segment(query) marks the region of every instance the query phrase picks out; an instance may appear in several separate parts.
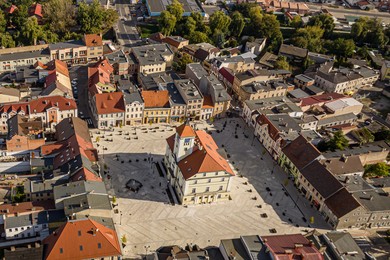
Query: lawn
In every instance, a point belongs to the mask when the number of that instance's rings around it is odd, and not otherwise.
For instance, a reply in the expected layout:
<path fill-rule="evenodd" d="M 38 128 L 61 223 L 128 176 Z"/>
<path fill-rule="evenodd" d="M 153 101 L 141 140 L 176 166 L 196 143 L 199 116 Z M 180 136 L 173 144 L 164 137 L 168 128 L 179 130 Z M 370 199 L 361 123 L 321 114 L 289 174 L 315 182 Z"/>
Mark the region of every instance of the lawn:
<path fill-rule="evenodd" d="M 142 24 L 138 26 L 141 28 L 141 38 L 148 38 L 150 35 L 159 31 L 158 25 L 154 24 Z"/>

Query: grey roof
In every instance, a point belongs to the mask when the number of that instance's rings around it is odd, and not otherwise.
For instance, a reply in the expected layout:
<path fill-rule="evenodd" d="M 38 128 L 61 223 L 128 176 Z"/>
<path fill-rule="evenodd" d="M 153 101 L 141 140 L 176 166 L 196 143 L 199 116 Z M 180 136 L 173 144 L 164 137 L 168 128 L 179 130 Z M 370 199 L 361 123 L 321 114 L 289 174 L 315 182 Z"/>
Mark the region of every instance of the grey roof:
<path fill-rule="evenodd" d="M 230 56 L 217 57 L 210 60 L 210 63 L 214 64 L 216 67 L 220 68 L 220 66 L 224 63 L 235 63 L 242 62 L 246 64 L 255 63 L 255 60 L 251 57 L 247 57 L 240 55 L 235 56 L 229 57 Z"/>
<path fill-rule="evenodd" d="M 197 80 L 199 80 L 204 76 L 210 75 L 209 74 L 203 67 L 200 63 L 189 63 L 191 64 L 187 64 L 187 66 L 186 70 L 188 69 L 192 71 L 195 76 L 196 76 Z M 187 77 L 189 76 L 187 75 L 186 75 Z"/>
<path fill-rule="evenodd" d="M 148 74 L 146 75 L 141 73 L 137 76 L 139 76 L 140 83 L 143 87 L 144 89 L 149 90 L 158 90 L 162 87 L 174 82 L 174 77 L 172 74 L 168 74 L 164 72 L 159 72 L 157 73 Z"/>
<path fill-rule="evenodd" d="M 149 8 L 151 12 L 155 12 L 158 13 L 164 11 L 168 5 L 170 5 L 172 1 L 170 0 L 147 0 L 146 3 Z M 179 0 L 183 7 L 184 11 L 189 13 L 194 12 L 204 12 L 203 8 L 198 4 L 196 0 Z"/>
<path fill-rule="evenodd" d="M 221 240 L 221 244 L 228 257 L 234 258 L 236 260 L 244 260 L 251 259 L 246 251 L 244 246 L 241 240 L 237 238 L 238 239 L 231 239 Z"/>
<path fill-rule="evenodd" d="M 251 256 L 250 260 L 251 259 L 256 260 L 271 260 L 271 259 L 270 255 L 266 252 L 267 247 L 263 245 L 259 236 L 257 235 L 253 235 L 251 236 L 243 236 L 242 235 L 241 240 L 245 247 L 248 253 L 249 252 Z"/>
<path fill-rule="evenodd" d="M 12 228 L 16 228 L 24 226 L 28 226 L 32 225 L 32 215 L 30 214 L 26 214 L 28 215 L 23 215 L 10 217 L 6 218 L 4 222 L 4 227 L 5 229 Z"/>
<path fill-rule="evenodd" d="M 175 80 L 174 83 L 177 88 L 182 94 L 186 100 L 192 100 L 199 99 L 203 98 L 203 97 L 200 91 L 196 85 L 190 80 L 188 79 L 184 79 L 180 80 Z"/>
<path fill-rule="evenodd" d="M 376 189 L 374 190 L 367 190 L 354 192 L 353 195 L 359 202 L 363 206 L 370 211 L 390 211 L 390 197 L 389 197 L 387 192 L 386 192 L 381 189 Z"/>
<path fill-rule="evenodd" d="M 54 187 L 54 199 L 56 200 L 62 198 L 79 194 L 83 194 L 85 193 L 92 192 L 95 194 L 106 194 L 106 190 L 105 186 L 103 182 L 91 181 L 78 181 L 74 182 L 68 183 L 61 185 L 59 185 Z"/>
<path fill-rule="evenodd" d="M 214 103 L 219 102 L 223 102 L 230 101 L 231 99 L 230 95 L 227 92 L 225 88 L 217 78 L 215 75 L 211 75 L 207 77 L 208 81 L 209 90 L 209 94 L 210 94 Z"/>
<path fill-rule="evenodd" d="M 390 177 L 383 177 L 381 178 L 374 178 L 368 179 L 368 181 L 372 186 L 380 188 L 386 188 L 390 187 Z"/>
<path fill-rule="evenodd" d="M 353 239 L 350 233 L 346 232 L 340 232 L 334 231 L 321 235 L 326 239 L 322 240 L 326 243 L 327 247 L 326 253 L 330 255 L 333 259 L 337 259 L 340 257 L 347 260 L 358 260 L 367 259 L 363 252 Z M 350 254 L 346 255 L 347 252 L 357 252 L 357 254 Z"/>
<path fill-rule="evenodd" d="M 308 55 L 308 50 L 303 48 L 301 48 L 291 45 L 281 44 L 279 51 L 279 54 L 284 54 L 293 56 L 297 57 L 304 58 Z"/>
<path fill-rule="evenodd" d="M 337 84 L 347 82 L 361 78 L 367 78 L 372 77 L 379 74 L 378 73 L 378 72 L 368 67 L 351 68 L 344 68 L 334 69 L 332 70 L 333 63 L 326 63 L 328 64 L 324 64 L 318 71 L 316 75 L 330 82 Z"/>
<path fill-rule="evenodd" d="M 343 115 L 335 116 L 327 118 L 321 119 L 318 121 L 318 125 L 320 128 L 320 126 L 329 124 L 334 123 L 342 122 L 347 120 L 356 119 L 357 117 L 356 115 L 352 113 L 348 113 Z"/>
<path fill-rule="evenodd" d="M 19 247 L 14 247 L 11 249 L 4 249 L 4 259 L 11 260 L 39 260 L 43 259 L 43 246 L 36 247 L 35 248 L 33 244 L 31 247 L 26 246 L 22 247 L 18 246 Z"/>
<path fill-rule="evenodd" d="M 119 63 L 128 63 L 128 56 L 122 51 L 124 50 L 118 50 L 120 51 L 113 52 L 105 55 L 105 57 L 109 60 L 110 64 Z"/>
<path fill-rule="evenodd" d="M 273 70 L 261 69 L 258 69 L 254 70 L 249 70 L 244 72 L 238 73 L 235 75 L 237 79 L 238 79 L 241 81 L 256 77 L 257 76 L 269 76 L 267 77 L 275 76 L 279 76 L 290 75 L 291 73 L 290 71 L 284 70 Z"/>
<path fill-rule="evenodd" d="M 277 114 L 275 115 L 267 115 L 268 120 L 273 124 L 278 131 L 284 133 L 288 133 L 294 131 L 296 132 L 295 137 L 298 137 L 298 133 L 301 129 L 296 120 L 286 114 Z"/>
<path fill-rule="evenodd" d="M 166 62 L 165 56 L 169 56 L 174 54 L 173 53 L 169 46 L 166 44 L 153 44 L 149 45 L 146 45 L 132 48 L 132 52 L 140 65 L 145 65 L 158 64 Z"/>
<path fill-rule="evenodd" d="M 344 185 L 346 189 L 350 192 L 362 191 L 371 190 L 375 189 L 375 188 L 365 181 L 363 177 L 356 175 L 350 175 L 348 176 L 344 175 L 340 175 L 335 177 Z M 336 173 L 331 172 L 334 174 Z"/>
<path fill-rule="evenodd" d="M 126 105 L 131 104 L 135 102 L 144 103 L 144 102 L 140 93 L 136 87 L 134 85 L 129 79 L 119 79 L 118 82 L 118 90 L 122 91 Z"/>
<path fill-rule="evenodd" d="M 4 54 L 0 54 L 0 61 L 9 61 L 25 59 L 37 58 L 39 59 L 43 57 L 49 58 L 50 56 L 49 50 L 47 49 L 44 49 L 36 51 L 31 51 L 12 53 Z"/>
<path fill-rule="evenodd" d="M 384 141 L 379 141 L 377 142 L 370 143 L 366 144 L 363 144 L 362 146 L 350 148 L 346 148 L 345 150 L 337 150 L 333 152 L 331 151 L 324 152 L 323 155 L 327 158 L 338 158 L 343 154 L 347 156 L 354 155 L 367 154 L 365 153 L 375 152 L 388 151 L 390 150 L 390 146 Z"/>
<path fill-rule="evenodd" d="M 59 209 L 57 210 L 51 210 L 47 211 L 48 217 L 48 222 L 51 223 L 55 223 L 64 222 L 66 221 L 66 217 L 63 209 Z"/>
<path fill-rule="evenodd" d="M 272 109 L 279 106 L 284 106 L 284 105 L 293 111 L 300 111 L 302 110 L 289 99 L 290 98 L 284 97 L 270 97 L 272 98 L 267 98 L 256 100 L 249 100 L 245 101 L 245 103 L 251 111 L 257 110 L 260 109 Z"/>
<path fill-rule="evenodd" d="M 113 230 L 115 230 L 115 226 L 112 218 L 110 217 L 94 216 L 90 215 L 87 217 Z M 84 216 L 76 215 L 76 219 L 82 218 Z"/>
<path fill-rule="evenodd" d="M 309 96 L 308 94 L 301 89 L 298 88 L 291 91 L 288 91 L 288 94 L 295 98 L 304 98 Z"/>
<path fill-rule="evenodd" d="M 62 42 L 51 44 L 49 44 L 49 48 L 50 50 L 54 50 L 70 48 L 77 48 L 81 46 L 85 46 L 84 42 L 81 40 L 71 40 L 73 41 Z"/>
<path fill-rule="evenodd" d="M 64 205 L 64 210 L 66 215 L 70 215 L 77 212 L 88 209 L 94 209 L 111 210 L 111 204 L 110 202 L 107 194 L 100 194 L 88 193 L 90 194 L 86 194 L 74 196 L 64 199 L 63 203 Z"/>
<path fill-rule="evenodd" d="M 272 81 L 265 81 L 257 82 L 253 82 L 243 86 L 241 86 L 242 90 L 250 94 L 253 94 L 261 92 L 267 92 L 275 90 L 279 88 L 286 89 L 290 86 L 290 85 L 282 81 L 274 80 L 270 80 Z"/>
<path fill-rule="evenodd" d="M 260 58 L 259 63 L 268 67 L 272 68 L 274 67 L 274 63 L 277 61 L 278 57 L 278 56 L 271 53 L 269 52 L 267 52 Z"/>
<path fill-rule="evenodd" d="M 50 179 L 48 180 L 43 180 L 45 181 L 39 180 L 27 180 L 24 184 L 24 189 L 25 193 L 30 193 L 43 192 L 52 191 L 54 186 L 62 184 L 68 181 L 65 179 Z"/>
<path fill-rule="evenodd" d="M 324 90 L 314 85 L 310 85 L 312 86 L 308 86 L 304 89 L 310 94 L 314 94 L 313 95 L 324 93 Z"/>
<path fill-rule="evenodd" d="M 303 74 L 298 74 L 300 75 L 296 75 L 295 78 L 300 81 L 307 83 L 310 82 L 314 82 L 314 79 L 308 76 Z"/>
<path fill-rule="evenodd" d="M 181 95 L 177 89 L 175 85 L 176 84 L 170 83 L 168 85 L 167 83 L 166 89 L 167 89 L 169 93 L 171 106 L 177 106 L 181 105 L 185 106 L 186 104 Z"/>

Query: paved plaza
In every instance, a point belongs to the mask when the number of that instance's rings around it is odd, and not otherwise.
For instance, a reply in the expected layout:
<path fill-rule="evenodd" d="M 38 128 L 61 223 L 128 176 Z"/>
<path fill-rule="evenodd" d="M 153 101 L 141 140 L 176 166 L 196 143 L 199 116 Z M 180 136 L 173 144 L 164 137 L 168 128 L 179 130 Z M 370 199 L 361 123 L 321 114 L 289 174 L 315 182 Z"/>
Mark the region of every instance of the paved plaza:
<path fill-rule="evenodd" d="M 125 127 L 114 131 L 97 134 L 93 130 L 93 140 L 100 136 L 98 151 L 108 168 L 104 178 L 109 195 L 117 197 L 117 212 L 114 219 L 120 237 L 126 234 L 127 242 L 123 252 L 126 257 L 135 257 L 152 252 L 163 245 L 176 245 L 184 246 L 188 243 L 197 244 L 202 247 L 211 246 L 218 246 L 221 239 L 257 234 L 268 235 L 276 230 L 277 234 L 303 232 L 310 226 L 321 229 L 329 229 L 318 214 L 296 190 L 292 183 L 271 158 L 258 141 L 253 140 L 253 134 L 244 125 L 242 119 L 219 119 L 213 125 L 197 124 L 195 128 L 211 131 L 212 135 L 219 147 L 224 146 L 230 158 L 230 163 L 237 173 L 233 180 L 231 194 L 232 200 L 214 204 L 189 206 L 173 205 L 167 191 L 167 183 L 156 167 L 155 162 L 161 162 L 166 150 L 166 138 L 175 133 L 174 128 L 166 125 L 151 126 Z M 129 179 L 135 179 L 143 185 L 138 192 L 133 192 L 125 187 Z M 226 128 L 222 131 L 225 120 L 229 121 Z M 310 224 L 309 219 L 314 216 L 314 223 Z M 105 139 L 113 139 L 110 143 Z"/>

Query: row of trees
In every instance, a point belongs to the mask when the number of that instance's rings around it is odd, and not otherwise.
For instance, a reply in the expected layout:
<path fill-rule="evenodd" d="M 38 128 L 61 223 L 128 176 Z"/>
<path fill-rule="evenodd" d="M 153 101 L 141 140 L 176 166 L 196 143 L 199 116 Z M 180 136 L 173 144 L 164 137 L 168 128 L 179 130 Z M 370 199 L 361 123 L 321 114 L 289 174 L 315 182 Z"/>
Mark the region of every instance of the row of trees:
<path fill-rule="evenodd" d="M 216 11 L 210 16 L 208 26 L 203 22 L 203 18 L 200 13 L 193 13 L 187 17 L 182 16 L 184 11 L 182 5 L 176 0 L 174 0 L 171 5 L 167 7 L 167 10 L 162 12 L 158 20 L 160 31 L 165 35 L 172 35 L 170 34 L 182 35 L 191 41 L 191 43 L 208 42 L 213 43 L 219 47 L 224 47 L 230 38 L 238 39 L 243 34 L 256 37 L 266 37 L 270 39 L 271 46 L 278 46 L 282 41 L 282 36 L 279 22 L 274 15 L 264 14 L 259 6 L 250 6 L 246 12 L 238 10 L 233 11 L 229 16 L 222 11 Z"/>
<path fill-rule="evenodd" d="M 71 0 L 50 0 L 42 1 L 44 18 L 41 25 L 35 16 L 29 16 L 28 9 L 34 2 L 31 0 L 16 0 L 1 6 L 2 11 L 6 9 L 7 5 L 14 4 L 18 7 L 12 14 L 6 14 L 0 10 L 0 44 L 4 47 L 12 47 L 16 46 L 36 44 L 38 40 L 43 40 L 48 43 L 81 38 L 82 33 L 104 33 L 112 27 L 119 17 L 117 12 L 112 9 L 106 9 L 101 6 L 98 0 L 94 0 L 89 6 L 82 1 L 77 9 Z M 7 33 L 7 26 L 11 26 L 14 28 Z"/>

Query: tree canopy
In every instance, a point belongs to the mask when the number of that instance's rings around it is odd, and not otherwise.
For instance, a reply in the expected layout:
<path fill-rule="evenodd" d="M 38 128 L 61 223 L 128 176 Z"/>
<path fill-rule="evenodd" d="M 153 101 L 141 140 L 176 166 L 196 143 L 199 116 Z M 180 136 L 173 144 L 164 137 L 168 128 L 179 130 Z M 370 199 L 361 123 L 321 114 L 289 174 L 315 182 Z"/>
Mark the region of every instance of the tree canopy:
<path fill-rule="evenodd" d="M 168 11 L 163 11 L 158 19 L 158 21 L 160 28 L 161 33 L 167 36 L 171 34 L 174 31 L 176 23 L 176 17 L 173 15 Z"/>

